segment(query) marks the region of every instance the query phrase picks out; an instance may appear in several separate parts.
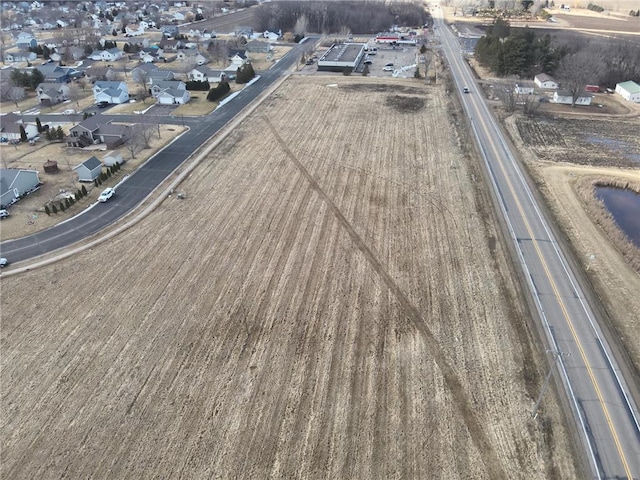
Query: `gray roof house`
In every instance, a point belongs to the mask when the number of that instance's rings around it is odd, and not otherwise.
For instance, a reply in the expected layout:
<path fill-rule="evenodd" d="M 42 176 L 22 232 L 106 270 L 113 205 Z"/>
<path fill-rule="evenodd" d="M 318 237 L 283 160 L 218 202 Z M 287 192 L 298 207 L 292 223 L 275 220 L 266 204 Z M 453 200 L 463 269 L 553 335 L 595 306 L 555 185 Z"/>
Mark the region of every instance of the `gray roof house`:
<path fill-rule="evenodd" d="M 0 169 L 0 208 L 6 208 L 19 200 L 23 196 L 36 190 L 41 184 L 36 170 L 10 169 Z"/>
<path fill-rule="evenodd" d="M 269 53 L 272 47 L 266 42 L 258 40 L 250 40 L 245 46 L 246 51 L 252 53 Z"/>
<path fill-rule="evenodd" d="M 35 124 L 27 124 L 23 122 L 22 117 L 11 112 L 0 116 L 0 142 L 17 141 L 21 139 L 20 125 L 23 127 L 27 136 L 27 139 L 31 139 L 37 136 L 39 133 Z"/>
<path fill-rule="evenodd" d="M 70 88 L 67 84 L 55 83 L 42 83 L 37 86 L 35 91 L 39 102 L 48 105 L 53 105 L 61 102 L 67 100 L 70 92 Z"/>
<path fill-rule="evenodd" d="M 185 83 L 180 81 L 163 81 L 152 84 L 151 88 L 151 95 L 157 99 L 159 104 L 182 104 L 187 103 L 190 99 L 190 92 L 186 88 Z"/>
<path fill-rule="evenodd" d="M 128 102 L 129 98 L 128 86 L 125 82 L 115 81 L 99 81 L 94 84 L 93 89 L 94 98 L 96 103 L 102 102 L 106 102 L 110 104 L 120 104 Z"/>
<path fill-rule="evenodd" d="M 99 177 L 102 172 L 102 163 L 99 159 L 93 156 L 78 165 L 72 169 L 77 172 L 78 177 L 79 182 L 92 182 Z"/>

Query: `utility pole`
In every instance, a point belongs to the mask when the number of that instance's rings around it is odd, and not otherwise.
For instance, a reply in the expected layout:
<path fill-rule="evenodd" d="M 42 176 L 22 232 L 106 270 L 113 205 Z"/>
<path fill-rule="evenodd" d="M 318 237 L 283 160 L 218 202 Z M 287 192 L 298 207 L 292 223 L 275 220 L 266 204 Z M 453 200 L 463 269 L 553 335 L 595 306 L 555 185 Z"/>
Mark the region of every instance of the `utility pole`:
<path fill-rule="evenodd" d="M 532 412 L 532 419 L 535 419 L 544 394 L 548 386 L 554 368 L 561 356 L 569 356 L 570 354 L 554 350 L 546 350 L 546 353 L 551 353 L 554 357 L 554 361 L 550 364 L 548 372 L 544 382 L 539 396 Z"/>

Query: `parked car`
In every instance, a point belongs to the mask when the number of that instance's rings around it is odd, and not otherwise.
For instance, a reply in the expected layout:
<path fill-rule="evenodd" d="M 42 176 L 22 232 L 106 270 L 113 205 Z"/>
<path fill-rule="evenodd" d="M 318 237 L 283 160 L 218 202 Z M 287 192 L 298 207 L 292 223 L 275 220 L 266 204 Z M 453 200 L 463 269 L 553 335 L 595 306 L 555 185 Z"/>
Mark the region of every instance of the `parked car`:
<path fill-rule="evenodd" d="M 372 60 L 369 58 L 365 58 L 364 62 L 362 63 L 367 64 L 372 64 Z"/>
<path fill-rule="evenodd" d="M 463 93 L 467 94 L 471 92 L 470 91 L 468 87 L 463 87 Z"/>
<path fill-rule="evenodd" d="M 393 63 L 388 63 L 383 67 L 383 71 L 392 71 L 394 70 L 394 66 Z"/>
<path fill-rule="evenodd" d="M 105 108 L 109 106 L 110 105 L 109 102 L 105 101 L 100 101 L 102 102 L 98 102 L 97 105 L 98 108 Z"/>
<path fill-rule="evenodd" d="M 9 264 L 8 260 L 4 257 L 0 257 L 0 268 L 2 268 L 8 265 Z"/>
<path fill-rule="evenodd" d="M 98 198 L 99 202 L 103 203 L 106 202 L 115 195 L 115 189 L 111 188 L 107 188 L 102 192 Z"/>
<path fill-rule="evenodd" d="M 10 216 L 9 212 L 5 209 L 0 209 L 0 219 L 6 218 Z"/>

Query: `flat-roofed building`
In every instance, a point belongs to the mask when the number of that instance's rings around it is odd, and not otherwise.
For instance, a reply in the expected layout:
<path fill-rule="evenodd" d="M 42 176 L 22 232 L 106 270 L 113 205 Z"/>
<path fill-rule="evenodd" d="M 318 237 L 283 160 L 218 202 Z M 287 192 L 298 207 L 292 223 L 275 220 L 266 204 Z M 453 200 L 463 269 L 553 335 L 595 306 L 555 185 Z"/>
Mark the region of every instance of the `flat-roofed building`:
<path fill-rule="evenodd" d="M 320 58 L 317 63 L 319 71 L 325 71 L 342 72 L 346 68 L 355 69 L 365 55 L 365 50 L 366 44 L 362 43 L 345 43 L 343 44 L 333 44 Z"/>

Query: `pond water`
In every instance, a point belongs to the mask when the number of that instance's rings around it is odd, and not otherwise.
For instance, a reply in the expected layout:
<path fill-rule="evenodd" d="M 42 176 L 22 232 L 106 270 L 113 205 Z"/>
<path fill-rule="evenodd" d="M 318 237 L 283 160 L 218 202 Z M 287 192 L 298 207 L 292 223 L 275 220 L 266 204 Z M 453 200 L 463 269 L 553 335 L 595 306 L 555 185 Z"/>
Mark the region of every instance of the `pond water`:
<path fill-rule="evenodd" d="M 636 246 L 640 249 L 640 194 L 628 189 L 624 189 L 613 187 L 596 186 L 596 195 L 604 204 L 613 217 L 617 225 Z"/>

